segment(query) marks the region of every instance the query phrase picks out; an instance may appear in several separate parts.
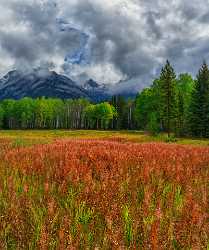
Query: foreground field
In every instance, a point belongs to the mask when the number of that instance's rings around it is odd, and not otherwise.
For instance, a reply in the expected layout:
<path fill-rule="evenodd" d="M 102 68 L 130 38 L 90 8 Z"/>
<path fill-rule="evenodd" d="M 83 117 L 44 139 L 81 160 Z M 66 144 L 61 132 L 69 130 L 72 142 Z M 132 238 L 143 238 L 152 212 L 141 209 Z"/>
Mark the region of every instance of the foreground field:
<path fill-rule="evenodd" d="M 0 245 L 0 249 L 161 249 L 209 249 L 209 147 L 189 146 L 156 142 L 136 143 L 136 134 L 122 134 L 112 137 L 102 131 L 97 140 L 93 133 L 82 135 L 78 133 L 77 139 L 66 138 L 66 132 L 62 139 L 50 132 L 40 132 L 1 132 L 0 143 Z M 148 137 L 138 133 L 139 137 L 148 139 Z M 21 140 L 18 133 L 25 133 Z M 87 139 L 90 135 L 95 139 Z"/>

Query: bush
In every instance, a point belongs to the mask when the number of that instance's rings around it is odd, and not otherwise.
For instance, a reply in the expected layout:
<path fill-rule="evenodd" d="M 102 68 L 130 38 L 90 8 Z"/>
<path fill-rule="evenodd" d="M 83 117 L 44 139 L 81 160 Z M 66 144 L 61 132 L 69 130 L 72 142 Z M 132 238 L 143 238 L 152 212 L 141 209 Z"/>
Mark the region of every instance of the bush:
<path fill-rule="evenodd" d="M 169 135 L 171 136 L 166 136 L 165 141 L 167 143 L 174 143 L 178 141 L 176 137 L 173 135 Z"/>

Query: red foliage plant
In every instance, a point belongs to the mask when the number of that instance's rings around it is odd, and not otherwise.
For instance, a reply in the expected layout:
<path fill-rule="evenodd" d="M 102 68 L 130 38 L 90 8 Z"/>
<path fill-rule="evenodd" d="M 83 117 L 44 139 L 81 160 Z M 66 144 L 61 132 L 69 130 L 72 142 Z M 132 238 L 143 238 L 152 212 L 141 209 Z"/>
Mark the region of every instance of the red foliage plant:
<path fill-rule="evenodd" d="M 44 186 L 45 194 L 49 196 L 52 184 L 58 186 L 61 193 L 66 194 L 69 184 L 75 187 L 82 186 L 79 192 L 79 199 L 83 201 L 104 219 L 105 233 L 103 240 L 98 240 L 96 244 L 105 244 L 108 238 L 113 245 L 109 245 L 114 248 L 114 241 L 122 246 L 126 245 L 124 233 L 124 223 L 121 213 L 124 204 L 128 205 L 130 212 L 129 228 L 132 235 L 129 244 L 134 248 L 141 247 L 145 249 L 169 249 L 174 246 L 178 247 L 198 247 L 202 249 L 208 245 L 209 225 L 209 205 L 208 201 L 209 195 L 209 147 L 184 146 L 159 143 L 149 143 L 141 144 L 126 142 L 126 143 L 115 140 L 60 140 L 48 145 L 38 145 L 24 148 L 8 149 L 2 158 L 4 163 L 12 169 L 16 169 L 28 176 L 33 175 L 44 177 Z M 48 202 L 50 216 L 57 206 L 54 200 Z M 58 231 L 58 237 L 63 242 L 65 232 L 61 227 Z"/>

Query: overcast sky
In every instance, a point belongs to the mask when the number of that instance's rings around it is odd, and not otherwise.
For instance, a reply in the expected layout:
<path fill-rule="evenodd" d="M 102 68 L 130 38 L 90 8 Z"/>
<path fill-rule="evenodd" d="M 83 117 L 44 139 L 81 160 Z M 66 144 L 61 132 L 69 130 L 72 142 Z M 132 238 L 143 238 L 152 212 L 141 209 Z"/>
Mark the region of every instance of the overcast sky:
<path fill-rule="evenodd" d="M 82 80 L 92 77 L 95 81 L 113 84 L 122 80 L 127 80 L 130 88 L 141 88 L 150 83 L 159 72 L 166 59 L 170 60 L 178 73 L 187 71 L 195 75 L 204 58 L 209 61 L 209 0 L 203 0 L 76 0 L 0 0 L 0 75 L 4 75 L 8 71 L 16 68 L 25 69 L 32 67 L 44 66 L 55 70 L 60 73 L 66 74 L 75 79 Z"/>

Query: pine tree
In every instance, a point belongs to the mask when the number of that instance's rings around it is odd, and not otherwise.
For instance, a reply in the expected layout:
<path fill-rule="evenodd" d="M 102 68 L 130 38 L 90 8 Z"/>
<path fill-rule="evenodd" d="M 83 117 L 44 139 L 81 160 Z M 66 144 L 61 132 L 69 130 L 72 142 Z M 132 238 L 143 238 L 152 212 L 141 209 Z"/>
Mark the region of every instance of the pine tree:
<path fill-rule="evenodd" d="M 209 71 L 208 66 L 205 61 L 198 73 L 196 83 L 195 81 L 195 86 L 194 90 L 192 94 L 192 100 L 190 110 L 190 123 L 191 131 L 193 136 L 202 137 L 209 137 Z"/>
<path fill-rule="evenodd" d="M 173 68 L 167 60 L 165 67 L 162 69 L 159 82 L 160 86 L 160 91 L 161 117 L 164 130 L 168 133 L 168 137 L 170 134 L 174 126 L 176 126 L 176 76 Z"/>
<path fill-rule="evenodd" d="M 182 93 L 179 91 L 178 90 L 177 100 L 178 98 L 177 103 L 177 133 L 180 137 L 181 136 L 184 134 L 184 118 L 185 114 L 184 99 Z"/>

